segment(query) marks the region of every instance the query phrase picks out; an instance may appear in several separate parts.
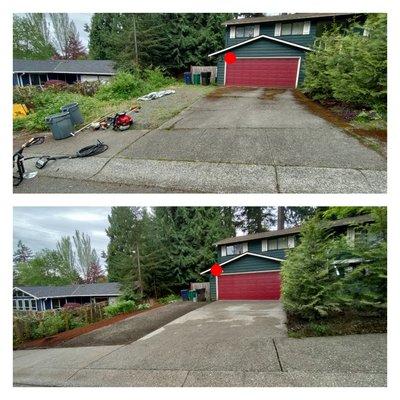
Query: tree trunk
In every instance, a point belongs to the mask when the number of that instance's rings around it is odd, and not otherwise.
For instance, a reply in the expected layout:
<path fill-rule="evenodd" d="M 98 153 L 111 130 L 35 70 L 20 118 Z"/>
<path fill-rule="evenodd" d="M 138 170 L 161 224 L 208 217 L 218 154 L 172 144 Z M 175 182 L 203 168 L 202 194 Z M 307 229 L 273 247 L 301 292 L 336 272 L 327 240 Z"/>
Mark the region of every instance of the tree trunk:
<path fill-rule="evenodd" d="M 279 230 L 284 229 L 285 222 L 284 207 L 280 206 L 279 208 L 278 206 L 278 212 L 277 225 L 277 229 Z"/>

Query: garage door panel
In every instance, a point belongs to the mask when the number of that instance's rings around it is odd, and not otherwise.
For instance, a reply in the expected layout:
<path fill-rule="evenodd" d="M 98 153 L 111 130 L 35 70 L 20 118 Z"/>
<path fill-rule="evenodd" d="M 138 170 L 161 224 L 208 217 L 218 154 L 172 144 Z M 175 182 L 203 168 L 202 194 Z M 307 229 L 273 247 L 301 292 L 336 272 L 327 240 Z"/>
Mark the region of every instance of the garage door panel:
<path fill-rule="evenodd" d="M 218 279 L 218 298 L 221 300 L 278 300 L 280 297 L 280 274 L 277 270 L 276 272 L 265 272 L 245 274 L 221 275 Z"/>
<path fill-rule="evenodd" d="M 295 88 L 296 86 L 299 58 L 273 58 L 259 59 L 253 58 L 251 59 L 237 59 L 233 64 L 226 64 L 226 85 L 245 86 L 258 86 L 276 88 Z"/>

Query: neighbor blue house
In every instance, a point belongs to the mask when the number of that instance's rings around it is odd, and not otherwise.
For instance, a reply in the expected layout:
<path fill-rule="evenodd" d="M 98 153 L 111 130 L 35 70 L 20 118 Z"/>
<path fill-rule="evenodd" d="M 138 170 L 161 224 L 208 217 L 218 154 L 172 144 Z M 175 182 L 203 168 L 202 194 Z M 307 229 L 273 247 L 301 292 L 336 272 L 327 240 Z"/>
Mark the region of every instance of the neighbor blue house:
<path fill-rule="evenodd" d="M 208 57 L 217 57 L 217 82 L 221 85 L 246 86 L 255 86 L 277 88 L 295 88 L 302 83 L 304 76 L 304 61 L 306 54 L 312 51 L 315 41 L 327 27 L 335 23 L 344 26 L 355 20 L 361 23 L 365 22 L 366 14 L 342 13 L 294 13 L 280 15 L 233 19 L 225 22 L 225 48 L 217 50 Z M 233 52 L 236 56 L 236 61 L 232 63 L 226 63 L 224 57 L 227 52 Z"/>
<path fill-rule="evenodd" d="M 41 60 L 13 59 L 13 86 L 26 86 L 35 85 L 37 86 L 45 84 L 48 80 L 60 80 L 70 84 L 87 81 L 97 81 L 104 82 L 110 80 L 116 73 L 115 62 L 110 60 Z"/>
<path fill-rule="evenodd" d="M 86 304 L 104 301 L 110 303 L 114 302 L 121 293 L 121 284 L 114 282 L 108 283 L 83 284 L 60 286 L 15 286 L 13 289 L 13 309 L 19 311 L 42 311 L 62 308 L 65 304 L 70 303 Z"/>
<path fill-rule="evenodd" d="M 299 243 L 301 226 L 296 227 L 222 239 L 216 243 L 217 248 L 218 262 L 223 269 L 223 274 L 216 278 L 210 274 L 210 269 L 203 271 L 201 275 L 209 275 L 211 300 L 279 300 L 281 292 L 281 283 L 280 276 L 281 264 L 285 259 L 289 250 L 293 248 Z M 354 241 L 358 227 L 371 223 L 373 219 L 371 215 L 361 215 L 333 221 L 326 222 L 326 228 L 336 235 L 347 235 L 348 241 Z M 333 267 L 338 275 L 345 274 L 345 270 L 358 264 L 363 260 L 347 258 L 345 254 L 343 259 L 338 259 Z"/>

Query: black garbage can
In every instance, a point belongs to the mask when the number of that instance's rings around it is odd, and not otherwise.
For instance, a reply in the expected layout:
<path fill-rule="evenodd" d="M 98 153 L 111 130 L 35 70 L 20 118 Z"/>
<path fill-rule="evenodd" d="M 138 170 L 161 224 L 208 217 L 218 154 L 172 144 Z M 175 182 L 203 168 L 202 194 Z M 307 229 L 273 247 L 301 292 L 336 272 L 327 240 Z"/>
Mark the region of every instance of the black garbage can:
<path fill-rule="evenodd" d="M 56 114 L 45 118 L 46 123 L 50 126 L 53 136 L 57 140 L 67 138 L 73 136 L 74 130 L 69 111 L 64 113 Z"/>
<path fill-rule="evenodd" d="M 200 288 L 202 289 L 196 289 L 197 299 L 199 301 L 206 301 L 206 294 L 205 296 L 206 289 L 204 288 Z"/>
<path fill-rule="evenodd" d="M 64 112 L 69 112 L 71 120 L 74 125 L 78 125 L 83 123 L 85 121 L 84 120 L 81 113 L 79 108 L 79 104 L 76 102 L 74 102 L 61 107 L 61 111 Z"/>
<path fill-rule="evenodd" d="M 211 72 L 201 72 L 201 81 L 202 85 L 210 85 L 211 76 Z"/>

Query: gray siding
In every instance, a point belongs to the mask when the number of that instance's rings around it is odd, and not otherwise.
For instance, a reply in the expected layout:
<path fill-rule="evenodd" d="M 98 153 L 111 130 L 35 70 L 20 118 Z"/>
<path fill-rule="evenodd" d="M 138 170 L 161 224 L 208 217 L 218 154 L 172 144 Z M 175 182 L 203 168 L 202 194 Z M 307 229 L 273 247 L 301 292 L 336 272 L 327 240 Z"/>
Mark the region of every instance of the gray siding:
<path fill-rule="evenodd" d="M 266 39 L 260 39 L 253 42 L 251 42 L 240 47 L 235 48 L 234 51 L 237 57 L 280 57 L 291 56 L 289 57 L 297 56 L 301 57 L 301 61 L 299 77 L 299 85 L 304 81 L 304 61 L 307 51 L 284 44 L 279 43 Z M 217 65 L 218 71 L 217 83 L 223 86 L 225 64 L 223 60 L 224 53 L 219 58 Z"/>

